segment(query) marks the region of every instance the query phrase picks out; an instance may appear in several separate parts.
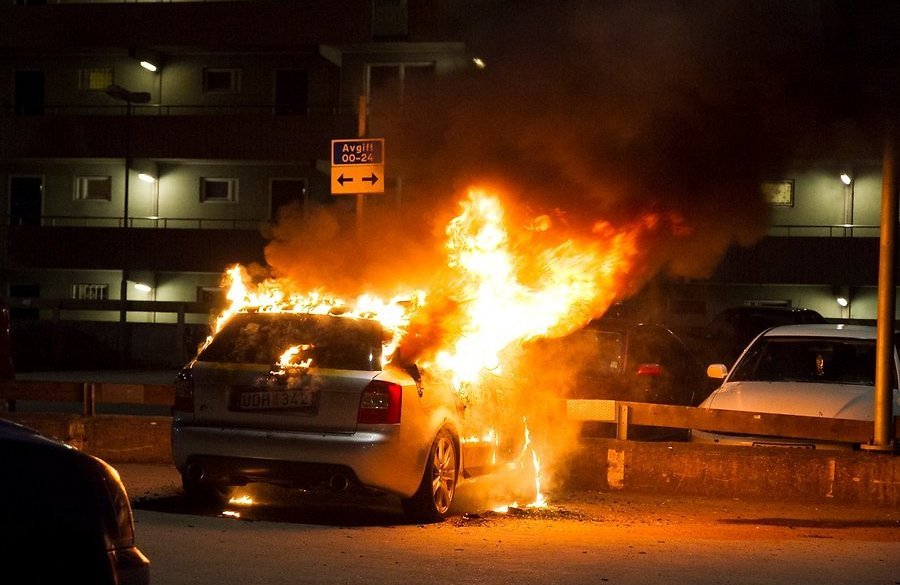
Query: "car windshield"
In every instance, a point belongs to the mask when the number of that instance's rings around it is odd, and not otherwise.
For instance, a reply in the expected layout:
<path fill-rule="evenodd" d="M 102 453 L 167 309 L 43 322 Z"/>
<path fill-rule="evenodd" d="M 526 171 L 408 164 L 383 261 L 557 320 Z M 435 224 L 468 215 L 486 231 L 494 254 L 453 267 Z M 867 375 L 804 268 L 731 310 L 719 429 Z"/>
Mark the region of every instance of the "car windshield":
<path fill-rule="evenodd" d="M 876 352 L 874 340 L 773 337 L 762 337 L 751 347 L 735 367 L 730 381 L 781 381 L 862 385 L 874 385 Z"/>
<path fill-rule="evenodd" d="M 383 331 L 376 321 L 335 316 L 287 313 L 236 314 L 198 356 L 198 361 L 273 365 L 286 350 L 294 346 L 304 346 L 301 359 L 312 358 L 312 367 L 374 371 L 381 369 Z"/>

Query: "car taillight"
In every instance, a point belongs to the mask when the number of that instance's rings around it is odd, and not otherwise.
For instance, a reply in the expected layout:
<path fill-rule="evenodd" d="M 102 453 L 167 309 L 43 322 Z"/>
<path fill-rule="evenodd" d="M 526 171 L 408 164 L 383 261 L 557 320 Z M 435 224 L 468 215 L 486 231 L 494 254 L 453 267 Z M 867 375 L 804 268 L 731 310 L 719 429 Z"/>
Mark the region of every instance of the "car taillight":
<path fill-rule="evenodd" d="M 191 370 L 185 369 L 180 371 L 176 378 L 175 383 L 174 411 L 194 413 L 194 387 Z"/>
<path fill-rule="evenodd" d="M 649 376 L 653 377 L 662 375 L 662 366 L 657 363 L 645 363 L 639 365 L 636 372 L 638 376 Z"/>
<path fill-rule="evenodd" d="M 378 380 L 374 380 L 368 384 L 362 393 L 358 411 L 358 424 L 399 424 L 401 419 L 402 387 L 397 384 Z"/>

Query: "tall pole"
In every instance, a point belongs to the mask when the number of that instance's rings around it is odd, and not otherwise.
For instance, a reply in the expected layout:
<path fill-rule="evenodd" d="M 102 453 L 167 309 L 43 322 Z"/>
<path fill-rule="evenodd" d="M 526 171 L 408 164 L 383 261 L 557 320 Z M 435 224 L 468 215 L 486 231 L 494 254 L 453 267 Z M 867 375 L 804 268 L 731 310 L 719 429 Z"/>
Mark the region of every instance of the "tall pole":
<path fill-rule="evenodd" d="M 359 192 L 356 196 L 355 214 L 357 241 L 361 244 L 363 240 L 363 231 L 364 199 L 365 195 Z M 366 96 L 360 96 L 358 102 L 358 138 L 365 138 L 367 131 L 367 101 Z"/>
<path fill-rule="evenodd" d="M 880 235 L 876 356 L 876 374 L 874 416 L 874 437 L 872 443 L 863 447 L 870 450 L 881 451 L 894 451 L 892 402 L 894 346 L 895 309 L 896 288 L 895 283 L 896 235 L 898 220 L 898 192 L 896 180 L 896 165 L 893 132 L 889 130 L 886 135 L 883 157 L 881 225 Z"/>
<path fill-rule="evenodd" d="M 131 154 L 131 126 L 132 102 L 126 101 L 125 151 L 123 203 L 123 216 L 121 244 L 121 270 L 120 297 L 120 322 L 124 324 L 127 319 L 127 311 L 126 307 L 128 274 L 127 249 L 128 240 L 127 236 L 129 217 L 129 197 Z"/>
<path fill-rule="evenodd" d="M 123 201 L 123 222 L 121 232 L 121 267 L 119 327 L 120 339 L 120 365 L 124 367 L 128 365 L 130 349 L 129 336 L 127 325 L 127 297 L 129 272 L 128 263 L 129 199 L 131 156 L 131 132 L 132 102 L 129 98 L 126 102 L 125 153 Z"/>

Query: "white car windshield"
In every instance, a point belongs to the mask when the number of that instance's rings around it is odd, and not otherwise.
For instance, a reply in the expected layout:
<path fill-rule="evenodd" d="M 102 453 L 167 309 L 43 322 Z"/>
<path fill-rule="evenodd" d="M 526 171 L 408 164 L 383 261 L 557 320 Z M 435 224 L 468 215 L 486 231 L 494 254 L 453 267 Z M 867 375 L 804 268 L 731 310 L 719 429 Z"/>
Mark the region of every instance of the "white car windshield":
<path fill-rule="evenodd" d="M 778 381 L 862 385 L 874 386 L 875 381 L 875 370 L 876 350 L 874 340 L 866 340 L 792 337 L 762 337 L 756 341 L 736 365 L 728 381 Z"/>

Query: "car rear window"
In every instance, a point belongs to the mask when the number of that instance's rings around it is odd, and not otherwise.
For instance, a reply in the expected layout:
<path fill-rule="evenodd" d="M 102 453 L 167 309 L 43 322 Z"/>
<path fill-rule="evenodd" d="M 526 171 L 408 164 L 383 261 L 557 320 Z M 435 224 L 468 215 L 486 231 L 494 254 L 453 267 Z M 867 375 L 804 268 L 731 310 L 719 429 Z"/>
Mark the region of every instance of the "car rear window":
<path fill-rule="evenodd" d="M 817 382 L 862 385 L 875 385 L 875 341 L 867 340 L 804 338 L 771 338 L 763 337 L 756 342 L 736 366 L 730 381 L 776 381 Z"/>
<path fill-rule="evenodd" d="M 301 358 L 312 358 L 312 367 L 373 371 L 381 369 L 382 342 L 384 338 L 381 326 L 375 321 L 328 315 L 319 315 L 288 313 L 260 314 L 240 314 L 233 316 L 225 326 L 199 354 L 198 361 L 212 362 L 271 365 L 277 362 L 282 354 L 291 347 L 299 345 L 307 346 Z"/>

